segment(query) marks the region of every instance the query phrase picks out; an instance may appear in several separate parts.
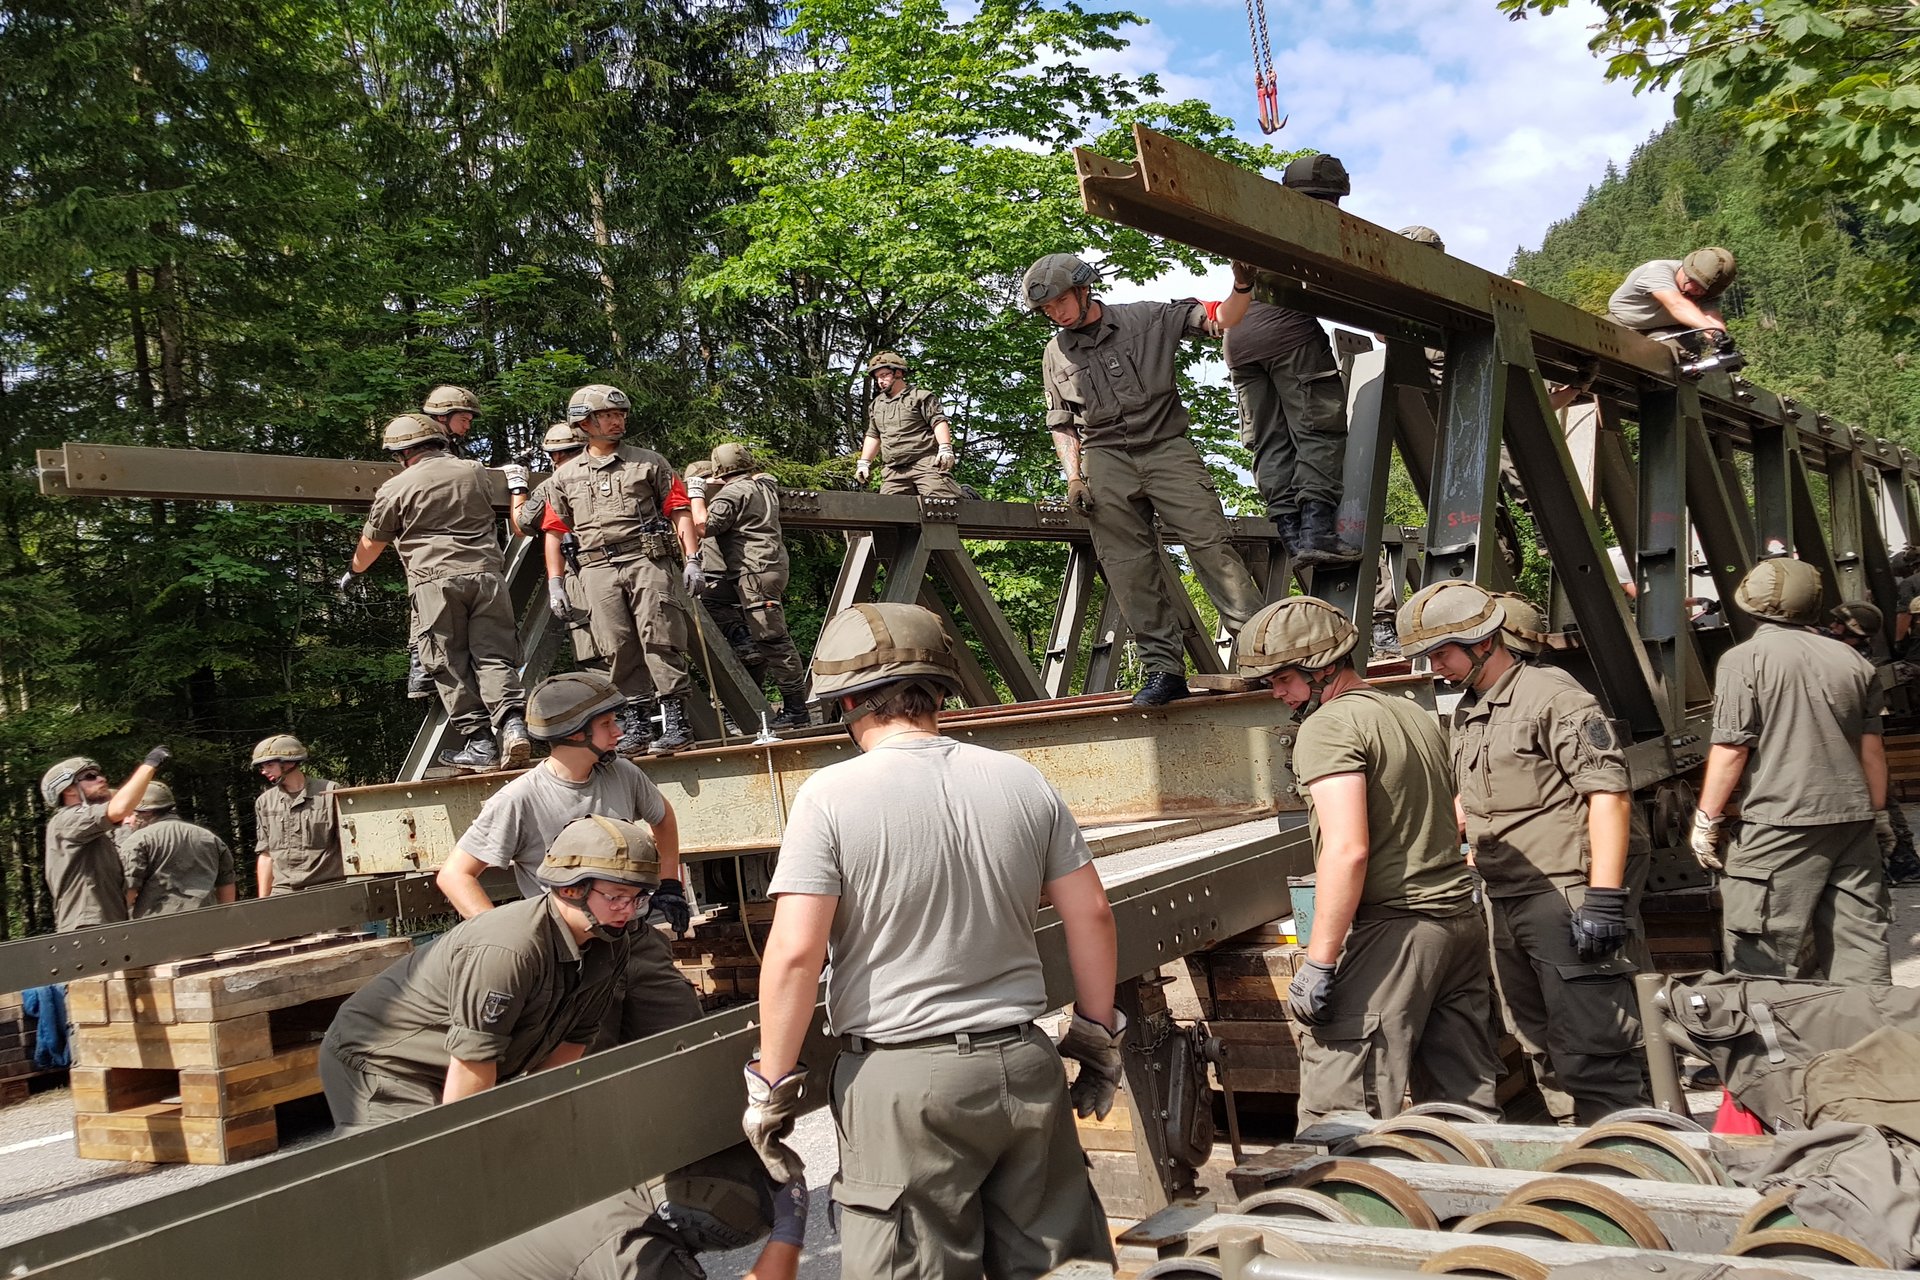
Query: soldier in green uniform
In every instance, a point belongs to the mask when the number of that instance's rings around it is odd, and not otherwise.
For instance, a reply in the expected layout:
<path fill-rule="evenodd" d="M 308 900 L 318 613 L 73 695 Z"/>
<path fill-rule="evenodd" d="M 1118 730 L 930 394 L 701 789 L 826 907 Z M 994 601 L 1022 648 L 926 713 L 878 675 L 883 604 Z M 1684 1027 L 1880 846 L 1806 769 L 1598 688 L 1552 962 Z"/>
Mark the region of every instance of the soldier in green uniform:
<path fill-rule="evenodd" d="M 578 557 L 577 540 L 570 542 L 571 530 L 549 512 L 553 486 L 552 474 L 529 492 L 524 467 L 502 467 L 508 478 L 511 525 L 518 533 L 537 540 L 545 563 L 549 611 L 557 623 L 566 627 L 576 662 L 582 668 L 604 670 L 608 664 L 594 643 L 585 592 L 572 561 Z M 585 434 L 570 422 L 558 422 L 547 428 L 541 447 L 548 453 L 554 473 L 580 454 L 586 446 Z M 559 542 L 550 544 L 544 535 L 550 529 L 560 534 Z"/>
<path fill-rule="evenodd" d="M 783 703 L 771 726 L 776 729 L 804 727 L 810 722 L 806 705 L 807 674 L 788 632 L 782 603 L 789 578 L 789 556 L 781 531 L 778 488 L 754 476 L 755 460 L 746 445 L 730 443 L 715 447 L 711 459 L 716 483 L 693 481 L 689 486 L 696 528 L 702 539 L 702 557 L 707 546 L 718 543 L 728 574 L 735 583 L 754 661 L 746 663 L 751 671 L 772 678 Z"/>
<path fill-rule="evenodd" d="M 260 898 L 329 884 L 344 880 L 344 868 L 334 796 L 335 783 L 307 773 L 308 748 L 293 735 L 277 734 L 262 740 L 252 752 L 252 765 L 269 785 L 255 800 L 256 838 L 256 884 Z"/>
<path fill-rule="evenodd" d="M 765 683 L 765 666 L 758 647 L 754 642 L 741 607 L 737 574 L 729 569 L 719 540 L 704 537 L 700 545 L 699 561 L 703 580 L 698 595 L 737 658 L 756 682 Z M 715 475 L 711 458 L 700 458 L 686 464 L 683 474 L 698 529 L 705 511 L 705 496 Z M 772 485 L 771 476 L 764 481 Z"/>
<path fill-rule="evenodd" d="M 72 757 L 55 764 L 44 773 L 39 786 L 43 802 L 53 811 L 46 828 L 44 874 L 53 902 L 56 930 L 63 932 L 84 927 L 125 921 L 128 917 L 124 870 L 115 838 L 115 829 L 132 815 L 157 771 L 172 756 L 166 746 L 156 746 L 116 791 L 97 762 L 87 757 Z"/>
<path fill-rule="evenodd" d="M 1716 668 L 1713 732 L 1690 843 L 1702 866 L 1721 873 L 1725 964 L 1743 974 L 1866 984 L 1890 984 L 1890 908 L 1877 831 L 1891 836 L 1882 725 L 1882 697 L 1872 665 L 1847 646 L 1819 632 L 1824 581 L 1817 569 L 1801 560 L 1765 559 L 1743 578 L 1733 597 L 1737 606 L 1759 620 L 1752 637 L 1727 650 Z"/>
<path fill-rule="evenodd" d="M 965 496 L 950 474 L 956 463 L 950 422 L 936 393 L 908 386 L 906 362 L 898 354 L 887 350 L 873 357 L 867 366 L 876 388 L 868 409 L 868 423 L 855 473 L 857 482 L 864 487 L 869 481 L 876 456 L 883 464 L 881 493 L 957 498 Z"/>
<path fill-rule="evenodd" d="M 1397 630 L 1403 654 L 1428 658 L 1436 674 L 1464 693 L 1453 714 L 1450 744 L 1466 841 L 1489 898 L 1494 966 L 1502 999 L 1551 1111 L 1563 1123 L 1591 1124 L 1619 1109 L 1650 1104 L 1630 961 L 1623 950 L 1641 928 L 1630 885 L 1645 882 L 1646 841 L 1634 839 L 1631 792 L 1622 737 L 1591 694 L 1560 669 L 1521 662 L 1509 648 L 1505 624 L 1507 602 L 1471 582 L 1447 581 L 1423 589 L 1400 607 Z M 1629 858 L 1640 864 L 1637 876 L 1629 876 Z"/>
<path fill-rule="evenodd" d="M 744 1130 L 777 1182 L 801 1177 L 801 1160 L 785 1142 L 810 1072 L 799 1060 L 826 962 L 829 1021 L 841 1044 L 829 1085 L 841 1152 L 832 1194 L 841 1211 L 842 1277 L 1038 1277 L 1071 1259 L 1114 1260 L 1106 1225 L 1073 1124 L 1073 1113 L 1106 1115 L 1119 1082 L 1125 1022 L 1114 1006 L 1115 942 L 1112 912 L 1080 831 L 1059 795 L 1024 761 L 940 735 L 938 709 L 960 687 L 954 640 L 930 610 L 906 604 L 862 604 L 836 615 L 822 631 L 813 661 L 815 697 L 841 712 L 861 754 L 816 772 L 796 793 L 770 889 L 777 908 L 762 967 L 760 1053 L 748 1067 Z M 1049 1006 L 1034 929 L 1043 891 L 1060 916 L 1077 997 L 1068 1033 L 1058 1048 L 1032 1023 Z M 1061 1055 L 1082 1063 L 1070 1093 Z"/>
<path fill-rule="evenodd" d="M 1828 632 L 1875 665 L 1876 669 L 1894 666 L 1891 660 L 1876 658 L 1876 641 L 1886 633 L 1885 614 L 1869 601 L 1847 601 L 1831 610 Z M 1890 797 L 1884 811 L 1890 821 L 1876 828 L 1888 885 L 1893 886 L 1920 883 L 1920 858 L 1916 857 L 1914 838 L 1902 805 Z"/>
<path fill-rule="evenodd" d="M 1360 553 L 1337 536 L 1336 515 L 1341 499 L 1347 435 L 1346 392 L 1328 334 L 1314 316 L 1273 303 L 1274 276 L 1253 271 L 1252 301 L 1243 320 L 1225 335 L 1222 351 L 1238 401 L 1242 441 L 1253 453 L 1253 474 L 1269 515 L 1288 550 L 1303 567 L 1351 563 Z M 1350 179 L 1341 161 L 1327 154 L 1293 159 L 1282 173 L 1285 187 L 1333 205 L 1350 193 Z"/>
<path fill-rule="evenodd" d="M 485 467 L 449 454 L 443 427 L 421 414 L 404 414 L 390 421 L 383 434 L 383 446 L 404 468 L 380 486 L 341 588 L 346 589 L 395 543 L 407 577 L 415 634 L 423 661 L 433 675 L 452 730 L 464 737 L 464 746 L 442 752 L 439 762 L 457 768 L 480 769 L 524 767 L 532 750 L 523 719 L 525 696 L 519 677 L 519 646 Z"/>
<path fill-rule="evenodd" d="M 1262 604 L 1262 595 L 1229 542 L 1229 530 L 1211 474 L 1188 436 L 1190 418 L 1177 393 L 1175 379 L 1180 343 L 1240 324 L 1249 303 L 1244 291 L 1222 302 L 1212 320 L 1202 302 L 1108 304 L 1093 295 L 1098 273 L 1073 254 L 1051 254 L 1035 262 L 1023 279 L 1023 298 L 1058 327 L 1042 358 L 1048 422 L 1067 483 L 1069 502 L 1087 516 L 1098 561 L 1139 647 L 1148 677 L 1133 702 L 1154 707 L 1187 695 L 1181 609 L 1171 594 L 1162 541 L 1181 543 L 1229 633 L 1236 633 Z"/>
<path fill-rule="evenodd" d="M 229 846 L 212 831 L 178 817 L 174 795 L 166 784 L 157 781 L 150 783 L 136 809 L 147 821 L 121 845 L 129 914 L 135 919 L 233 902 L 236 896 L 234 863 Z"/>
<path fill-rule="evenodd" d="M 588 437 L 587 451 L 560 468 L 553 476 L 549 515 L 571 529 L 579 539 L 580 580 L 587 599 L 596 646 L 610 661 L 609 674 L 627 701 L 619 717 L 623 731 L 618 750 L 626 755 L 680 751 L 694 742 L 686 720 L 685 699 L 692 686 L 686 663 L 692 623 L 670 588 L 673 557 L 684 555 L 688 590 L 703 586 L 690 504 L 684 486 L 664 456 L 624 441 L 631 404 L 625 393 L 608 385 L 594 384 L 576 390 L 568 405 L 568 419 Z M 651 739 L 651 718 L 656 699 L 664 722 L 660 739 Z M 548 527 L 549 545 L 557 545 L 562 535 Z"/>
<path fill-rule="evenodd" d="M 448 436 L 450 452 L 457 456 L 466 456 L 466 441 L 479 412 L 479 402 L 476 394 L 467 388 L 451 385 L 441 385 L 433 388 L 424 399 L 420 412 L 442 426 Z M 426 699 L 436 695 L 436 683 L 420 657 L 418 644 L 411 639 L 416 629 L 409 627 L 407 695 L 410 699 Z M 516 468 L 502 468 L 509 473 Z"/>
<path fill-rule="evenodd" d="M 1298 718 L 1291 767 L 1309 802 L 1316 871 L 1315 903 L 1306 960 L 1289 986 L 1288 1010 L 1307 1030 L 1300 1042 L 1299 1124 L 1304 1127 L 1335 1111 L 1360 1111 L 1382 1119 L 1398 1114 L 1410 1090 L 1414 1102 L 1449 1101 L 1497 1112 L 1487 932 L 1459 846 L 1447 747 L 1432 716 L 1412 701 L 1380 692 L 1358 676 L 1351 659 L 1358 633 L 1341 611 L 1315 597 L 1293 597 L 1262 608 L 1238 636 L 1235 667 L 1242 677 L 1264 679 Z"/>
<path fill-rule="evenodd" d="M 345 1134 L 467 1097 L 529 1072 L 561 1066 L 580 1059 L 598 1032 L 629 949 L 628 924 L 643 915 L 659 874 L 651 834 L 635 823 L 594 815 L 573 821 L 554 841 L 537 873 L 546 892 L 478 915 L 398 961 L 344 1003 L 326 1033 L 318 1059 L 321 1079 L 338 1134 Z"/>

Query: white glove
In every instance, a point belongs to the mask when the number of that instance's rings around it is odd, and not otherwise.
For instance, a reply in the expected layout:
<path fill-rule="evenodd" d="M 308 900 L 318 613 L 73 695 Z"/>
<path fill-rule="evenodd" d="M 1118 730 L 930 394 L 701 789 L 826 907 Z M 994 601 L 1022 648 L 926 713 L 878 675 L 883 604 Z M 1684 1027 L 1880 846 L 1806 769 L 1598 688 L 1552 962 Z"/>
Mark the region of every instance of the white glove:
<path fill-rule="evenodd" d="M 689 595 L 698 596 L 706 587 L 706 575 L 697 557 L 686 560 L 683 570 L 683 586 Z"/>
<path fill-rule="evenodd" d="M 951 472 L 956 464 L 956 456 L 951 444 L 939 447 L 935 460 L 935 465 L 941 472 Z"/>
<path fill-rule="evenodd" d="M 689 499 L 698 499 L 705 502 L 707 493 L 707 486 L 705 477 L 685 477 L 684 484 Z"/>
<path fill-rule="evenodd" d="M 566 580 L 564 576 L 548 578 L 549 610 L 556 621 L 564 625 L 572 623 L 572 609 L 566 588 Z"/>
<path fill-rule="evenodd" d="M 1070 1101 L 1078 1116 L 1104 1119 L 1111 1109 L 1123 1076 L 1122 1047 L 1128 1024 L 1124 1014 L 1114 1009 L 1116 1027 L 1111 1029 L 1084 1016 L 1076 1006 L 1058 1049 L 1063 1058 L 1077 1061 L 1081 1067 L 1070 1089 Z"/>
<path fill-rule="evenodd" d="M 1725 867 L 1718 851 L 1724 839 L 1725 816 L 1710 816 L 1696 808 L 1689 840 L 1690 849 L 1700 865 L 1708 871 L 1719 872 Z"/>
<path fill-rule="evenodd" d="M 525 494 L 529 492 L 529 473 L 527 467 L 517 464 L 506 464 L 499 468 L 505 479 L 509 494 Z"/>
<path fill-rule="evenodd" d="M 1883 859 L 1892 855 L 1897 845 L 1897 838 L 1889 809 L 1882 809 L 1875 812 L 1874 816 L 1876 841 Z"/>
<path fill-rule="evenodd" d="M 857 483 L 864 486 L 869 483 L 872 471 L 872 461 L 862 457 L 856 463 L 854 475 Z"/>

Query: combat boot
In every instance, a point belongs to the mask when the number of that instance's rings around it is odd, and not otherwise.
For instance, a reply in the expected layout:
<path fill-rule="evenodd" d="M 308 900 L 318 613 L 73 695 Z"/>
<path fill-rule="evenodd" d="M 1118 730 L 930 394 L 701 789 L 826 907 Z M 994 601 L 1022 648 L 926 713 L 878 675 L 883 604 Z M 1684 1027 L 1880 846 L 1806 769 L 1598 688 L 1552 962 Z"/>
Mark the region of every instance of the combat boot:
<path fill-rule="evenodd" d="M 811 720 L 805 697 L 806 687 L 803 682 L 780 690 L 782 701 L 781 709 L 769 722 L 774 730 L 809 727 Z"/>
<path fill-rule="evenodd" d="M 617 753 L 623 756 L 632 757 L 643 755 L 648 752 L 652 738 L 650 717 L 647 713 L 647 707 L 643 699 L 629 699 L 615 713 L 616 721 L 622 732 L 616 747 Z"/>
<path fill-rule="evenodd" d="M 1172 701 L 1190 696 L 1190 691 L 1183 674 L 1168 672 L 1154 672 L 1149 675 L 1145 683 L 1132 700 L 1133 706 L 1163 706 Z"/>
<path fill-rule="evenodd" d="M 1305 567 L 1342 566 L 1356 562 L 1361 554 L 1357 549 L 1339 540 L 1335 522 L 1336 510 L 1331 504 L 1316 500 L 1303 501 L 1300 522 L 1300 542 L 1296 554 L 1298 562 Z"/>
<path fill-rule="evenodd" d="M 663 720 L 662 735 L 653 741 L 650 752 L 657 755 L 669 754 L 692 746 L 694 741 L 687 723 L 683 698 L 671 696 L 659 699 Z"/>
<path fill-rule="evenodd" d="M 438 757 L 439 763 L 458 769 L 473 771 L 488 771 L 498 767 L 499 753 L 491 732 L 481 732 L 468 737 L 461 748 L 443 750 Z"/>
<path fill-rule="evenodd" d="M 500 734 L 500 744 L 504 767 L 510 769 L 524 768 L 531 762 L 532 744 L 523 713 L 516 711 L 508 714 Z"/>
<path fill-rule="evenodd" d="M 1271 517 L 1283 546 L 1288 555 L 1297 555 L 1301 545 L 1301 536 L 1300 517 L 1297 512 L 1285 513 Z"/>
<path fill-rule="evenodd" d="M 406 682 L 406 696 L 410 699 L 424 699 L 434 696 L 436 692 L 435 682 L 424 666 L 417 644 L 408 647 L 408 668 Z"/>

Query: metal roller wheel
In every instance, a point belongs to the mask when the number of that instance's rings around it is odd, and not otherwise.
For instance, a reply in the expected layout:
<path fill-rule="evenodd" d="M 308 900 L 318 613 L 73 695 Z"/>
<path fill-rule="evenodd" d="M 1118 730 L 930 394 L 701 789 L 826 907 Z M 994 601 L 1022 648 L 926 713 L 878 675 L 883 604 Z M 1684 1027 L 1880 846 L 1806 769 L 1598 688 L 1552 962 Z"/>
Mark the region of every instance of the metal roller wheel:
<path fill-rule="evenodd" d="M 1424 1145 L 1437 1154 L 1441 1161 L 1454 1165 L 1487 1168 L 1496 1167 L 1497 1163 L 1486 1146 L 1465 1133 L 1454 1124 L 1435 1116 L 1406 1113 L 1376 1126 L 1370 1133 L 1377 1137 L 1392 1135 L 1410 1138 Z"/>
<path fill-rule="evenodd" d="M 1425 1163 L 1448 1163 L 1444 1156 L 1429 1145 L 1410 1136 L 1380 1133 L 1376 1130 L 1352 1136 L 1331 1147 L 1332 1155 L 1370 1160 L 1387 1159 L 1402 1159 Z"/>
<path fill-rule="evenodd" d="M 1286 1235 L 1281 1228 L 1258 1228 L 1264 1251 L 1268 1256 L 1295 1261 L 1316 1261 L 1314 1255 L 1301 1245 Z M 1208 1258 L 1217 1256 L 1221 1234 L 1225 1231 L 1248 1229 L 1242 1226 L 1210 1229 L 1189 1236 L 1189 1256 Z"/>
<path fill-rule="evenodd" d="M 1624 1152 L 1570 1147 L 1539 1164 L 1540 1172 L 1619 1177 L 1647 1181 L 1666 1181 L 1650 1164 Z"/>
<path fill-rule="evenodd" d="M 1569 1146 L 1568 1150 L 1608 1151 L 1626 1155 L 1651 1169 L 1656 1177 L 1669 1182 L 1724 1186 L 1727 1180 L 1704 1156 L 1673 1131 L 1642 1123 L 1610 1121 L 1587 1130 Z"/>
<path fill-rule="evenodd" d="M 1667 1251 L 1672 1246 L 1646 1212 L 1618 1192 L 1587 1179 L 1565 1176 L 1544 1176 L 1515 1189 L 1502 1202 L 1500 1207 L 1535 1205 L 1561 1213 L 1592 1232 L 1603 1245 Z"/>
<path fill-rule="evenodd" d="M 1501 1116 L 1465 1104 L 1445 1101 L 1434 1101 L 1418 1104 L 1399 1113 L 1395 1119 L 1419 1116 L 1430 1117 L 1462 1123 L 1483 1124 L 1497 1124 L 1501 1122 Z"/>
<path fill-rule="evenodd" d="M 1763 1196 L 1743 1217 L 1734 1234 L 1736 1239 L 1768 1229 L 1801 1227 L 1805 1225 L 1793 1211 L 1790 1203 L 1791 1193 L 1787 1191 L 1775 1191 Z"/>
<path fill-rule="evenodd" d="M 1536 1205 L 1498 1207 L 1469 1216 L 1455 1225 L 1453 1231 L 1460 1234 L 1497 1236 L 1537 1240 L 1556 1240 L 1579 1244 L 1601 1244 L 1601 1240 L 1591 1229 L 1555 1210 Z"/>
<path fill-rule="evenodd" d="M 1407 1227 L 1431 1231 L 1440 1229 L 1436 1216 L 1413 1188 L 1381 1166 L 1362 1160 L 1329 1157 L 1304 1163 L 1293 1170 L 1287 1180 L 1288 1185 L 1311 1190 L 1329 1196 L 1357 1214 L 1365 1224 L 1384 1227 Z"/>
<path fill-rule="evenodd" d="M 1468 1245 L 1442 1252 L 1423 1261 L 1417 1273 L 1496 1278 L 1500 1280 L 1546 1280 L 1550 1273 L 1548 1265 L 1515 1251 L 1490 1245 Z"/>
<path fill-rule="evenodd" d="M 1327 1195 L 1295 1187 L 1281 1187 L 1260 1192 L 1246 1198 L 1232 1210 L 1238 1215 L 1268 1218 L 1319 1221 L 1350 1225 L 1365 1225 L 1364 1220 L 1354 1211 Z"/>
<path fill-rule="evenodd" d="M 1737 1238 L 1722 1251 L 1725 1255 L 1813 1263 L 1835 1264 L 1892 1270 L 1891 1264 L 1863 1245 L 1833 1233 L 1805 1227 L 1778 1227 L 1746 1234 Z"/>
<path fill-rule="evenodd" d="M 1216 1258 L 1177 1257 L 1158 1261 L 1143 1273 L 1143 1280 L 1222 1280 L 1222 1270 L 1219 1262 Z"/>
<path fill-rule="evenodd" d="M 1677 1132 L 1708 1132 L 1707 1128 L 1691 1117 L 1653 1107 L 1633 1107 L 1619 1110 L 1604 1117 L 1600 1124 L 1638 1123 Z"/>

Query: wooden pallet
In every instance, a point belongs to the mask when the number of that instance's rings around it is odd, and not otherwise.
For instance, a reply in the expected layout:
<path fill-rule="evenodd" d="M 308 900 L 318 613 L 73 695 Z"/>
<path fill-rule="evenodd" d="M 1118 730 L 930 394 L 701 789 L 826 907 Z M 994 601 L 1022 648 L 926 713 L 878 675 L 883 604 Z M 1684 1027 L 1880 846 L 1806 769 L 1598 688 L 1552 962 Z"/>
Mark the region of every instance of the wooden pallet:
<path fill-rule="evenodd" d="M 69 984 L 69 1006 L 75 1013 L 73 1087 L 76 1147 L 82 1158 L 222 1164 L 277 1150 L 276 1105 L 319 1094 L 318 1044 L 341 1002 L 413 947 L 409 939 L 326 935 L 106 975 Z"/>

